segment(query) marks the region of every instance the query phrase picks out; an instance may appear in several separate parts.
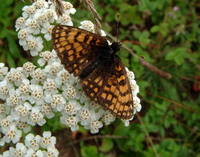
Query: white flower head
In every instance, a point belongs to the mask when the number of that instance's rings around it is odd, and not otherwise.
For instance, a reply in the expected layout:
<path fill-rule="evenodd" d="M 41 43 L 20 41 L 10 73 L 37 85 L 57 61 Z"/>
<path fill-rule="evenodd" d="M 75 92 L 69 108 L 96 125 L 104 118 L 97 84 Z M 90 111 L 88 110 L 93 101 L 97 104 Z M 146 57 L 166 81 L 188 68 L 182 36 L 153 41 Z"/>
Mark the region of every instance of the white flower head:
<path fill-rule="evenodd" d="M 59 155 L 59 154 L 58 150 L 54 147 L 48 147 L 47 150 L 48 151 L 44 153 L 45 155 L 45 157 L 58 157 Z"/>
<path fill-rule="evenodd" d="M 81 106 L 78 102 L 74 100 L 71 100 L 69 101 L 64 105 L 63 114 L 74 115 L 80 110 Z"/>
<path fill-rule="evenodd" d="M 46 92 L 51 93 L 56 93 L 57 91 L 57 87 L 55 81 L 52 79 L 47 79 L 44 83 L 43 87 Z"/>
<path fill-rule="evenodd" d="M 62 111 L 64 107 L 65 103 L 66 105 L 66 100 L 64 99 L 62 95 L 58 94 L 54 94 L 56 95 L 53 95 L 50 101 L 51 107 L 57 111 Z"/>
<path fill-rule="evenodd" d="M 9 68 L 5 67 L 4 63 L 0 63 L 0 80 L 3 80 L 8 71 L 8 69 Z"/>
<path fill-rule="evenodd" d="M 50 104 L 46 103 L 45 103 L 41 105 L 41 111 L 43 115 L 49 119 L 54 117 L 55 114 L 54 113 Z"/>
<path fill-rule="evenodd" d="M 71 131 L 77 131 L 79 127 L 78 124 L 78 118 L 74 116 L 62 116 L 61 119 L 61 123 L 62 123 L 67 126 L 70 127 Z"/>
<path fill-rule="evenodd" d="M 33 126 L 37 124 L 40 126 L 44 125 L 46 123 L 46 119 L 45 121 L 44 116 L 40 110 L 40 108 L 36 106 L 37 107 L 33 107 L 31 112 L 30 115 L 30 121 L 27 121 L 29 124 Z"/>
<path fill-rule="evenodd" d="M 13 117 L 12 116 L 8 116 L 0 120 L 0 124 L 2 131 L 1 129 L 2 133 L 6 134 L 5 133 L 10 129 L 11 125 L 13 125 Z"/>
<path fill-rule="evenodd" d="M 25 24 L 27 25 L 27 31 L 32 34 L 35 34 L 36 35 L 40 33 L 40 26 L 37 20 L 33 19 L 28 19 Z"/>
<path fill-rule="evenodd" d="M 28 133 L 31 129 L 30 125 L 26 122 L 22 121 L 16 121 L 16 127 L 24 132 L 24 133 Z"/>
<path fill-rule="evenodd" d="M 23 13 L 22 14 L 24 18 L 32 17 L 36 10 L 36 7 L 32 5 L 31 6 L 27 6 L 23 7 L 22 11 L 23 9 Z"/>
<path fill-rule="evenodd" d="M 15 109 L 16 113 L 19 117 L 19 119 L 24 120 L 28 120 L 29 115 L 30 117 L 30 112 L 32 108 L 32 106 L 27 102 L 26 102 L 22 105 L 18 105 Z"/>
<path fill-rule="evenodd" d="M 90 124 L 89 128 L 91 133 L 93 133 L 94 134 L 99 132 L 99 129 L 103 127 L 103 123 L 101 121 L 95 120 L 97 121 L 92 121 Z"/>
<path fill-rule="evenodd" d="M 19 142 L 20 139 L 22 135 L 22 131 L 17 129 L 14 125 L 11 125 L 7 132 L 5 134 L 4 139 L 6 143 L 13 142 L 11 143 L 15 143 Z"/>
<path fill-rule="evenodd" d="M 73 24 L 70 16 L 66 14 L 67 15 L 60 16 L 58 20 L 58 24 L 59 23 L 63 25 L 73 26 Z"/>
<path fill-rule="evenodd" d="M 18 105 L 22 102 L 22 99 L 19 92 L 16 90 L 12 90 L 9 92 L 9 96 L 6 101 L 7 105 L 14 107 Z"/>
<path fill-rule="evenodd" d="M 26 135 L 25 139 L 25 143 L 26 147 L 30 148 L 34 150 L 35 150 L 39 149 L 40 145 L 41 137 L 39 135 L 35 136 L 34 135 L 30 133 L 31 134 Z"/>
<path fill-rule="evenodd" d="M 33 63 L 29 62 L 27 62 L 23 64 L 23 69 L 24 71 L 27 75 L 34 71 L 36 67 Z"/>
<path fill-rule="evenodd" d="M 45 131 L 47 132 L 43 132 L 43 135 L 40 142 L 40 146 L 43 148 L 54 147 L 56 143 L 56 138 L 53 136 L 51 136 L 51 132 L 49 131 Z"/>
<path fill-rule="evenodd" d="M 77 95 L 77 93 L 76 89 L 72 86 L 69 85 L 66 87 L 67 86 L 63 86 L 63 93 L 62 93 L 65 98 L 69 100 L 71 99 L 75 99 Z"/>
<path fill-rule="evenodd" d="M 27 20 L 23 17 L 19 17 L 16 21 L 16 22 L 15 26 L 17 31 L 20 29 L 24 28 L 25 26 L 25 20 Z"/>
<path fill-rule="evenodd" d="M 45 34 L 44 35 L 44 38 L 48 41 L 49 41 L 53 38 L 51 37 L 52 35 L 52 31 L 54 27 L 53 25 L 48 24 L 47 27 L 43 27 L 41 31 L 41 33 Z"/>
<path fill-rule="evenodd" d="M 5 79 L 4 81 L 0 81 L 0 99 L 5 100 L 6 100 L 6 99 L 9 95 L 9 86 L 7 81 Z"/>
<path fill-rule="evenodd" d="M 63 5 L 65 13 L 66 14 L 75 14 L 76 10 L 77 9 L 73 8 L 73 5 L 69 2 L 67 2 L 63 1 Z"/>
<path fill-rule="evenodd" d="M 38 83 L 44 81 L 46 77 L 46 73 L 41 69 L 38 68 L 36 69 L 30 74 L 32 78 L 31 82 L 34 83 Z"/>
<path fill-rule="evenodd" d="M 48 2 L 47 2 L 44 0 L 38 0 L 33 3 L 33 4 L 37 9 L 48 8 Z"/>
<path fill-rule="evenodd" d="M 43 151 L 39 150 L 28 149 L 26 155 L 23 157 L 44 157 Z"/>
<path fill-rule="evenodd" d="M 88 20 L 85 20 L 80 23 L 82 25 L 78 28 L 81 28 L 94 33 L 95 32 L 95 28 L 93 23 L 92 22 Z"/>
<path fill-rule="evenodd" d="M 110 125 L 114 120 L 115 122 L 115 118 L 116 119 L 114 115 L 109 112 L 108 112 L 103 116 L 102 120 L 105 124 L 106 125 Z"/>
<path fill-rule="evenodd" d="M 30 86 L 31 92 L 31 96 L 29 101 L 33 104 L 34 103 L 38 104 L 42 104 L 44 102 L 43 97 L 44 94 L 43 89 L 41 86 L 32 84 Z"/>
<path fill-rule="evenodd" d="M 17 143 L 16 146 L 16 148 L 11 147 L 9 148 L 10 154 L 12 157 L 23 157 L 26 153 L 27 149 L 25 145 L 22 143 Z"/>
<path fill-rule="evenodd" d="M 43 49 L 43 41 L 41 37 L 28 36 L 27 39 L 27 41 L 25 45 L 22 45 L 24 49 L 24 50 L 28 51 L 29 50 L 31 55 L 33 56 L 37 56 L 39 52 Z"/>

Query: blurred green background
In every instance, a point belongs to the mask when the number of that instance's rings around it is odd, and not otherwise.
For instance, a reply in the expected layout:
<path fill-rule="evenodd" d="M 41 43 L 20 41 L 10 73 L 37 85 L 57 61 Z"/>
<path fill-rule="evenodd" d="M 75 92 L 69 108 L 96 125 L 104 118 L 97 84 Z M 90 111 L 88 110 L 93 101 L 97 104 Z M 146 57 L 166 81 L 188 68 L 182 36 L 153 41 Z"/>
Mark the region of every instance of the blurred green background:
<path fill-rule="evenodd" d="M 170 79 L 162 78 L 140 64 L 138 59 L 132 56 L 125 50 L 121 50 L 119 54 L 124 64 L 128 66 L 135 73 L 137 82 L 140 87 L 140 97 L 142 101 L 142 111 L 134 120 L 129 127 L 125 127 L 121 121 L 117 121 L 110 126 L 106 127 L 100 131 L 101 138 L 95 138 L 92 140 L 80 140 L 80 144 L 75 145 L 77 152 L 72 154 L 87 157 L 159 157 L 200 157 L 200 58 L 200 0 L 108 0 L 96 1 L 94 2 L 98 12 L 101 16 L 103 29 L 115 36 L 118 28 L 119 30 L 119 39 L 130 48 L 139 56 L 141 56 L 146 60 L 160 69 L 170 73 L 173 77 Z M 0 11 L 0 62 L 4 62 L 7 66 L 12 67 L 21 66 L 25 61 L 33 59 L 18 45 L 17 34 L 14 27 L 15 20 L 21 15 L 21 9 L 25 4 L 29 4 L 29 2 L 16 1 L 12 0 L 1 0 Z M 78 1 L 71 0 L 72 4 L 77 8 L 77 13 L 73 16 L 75 25 L 82 20 L 91 19 L 91 16 Z M 120 14 L 120 23 L 117 28 L 116 14 Z M 72 147 L 67 145 L 64 147 Z"/>

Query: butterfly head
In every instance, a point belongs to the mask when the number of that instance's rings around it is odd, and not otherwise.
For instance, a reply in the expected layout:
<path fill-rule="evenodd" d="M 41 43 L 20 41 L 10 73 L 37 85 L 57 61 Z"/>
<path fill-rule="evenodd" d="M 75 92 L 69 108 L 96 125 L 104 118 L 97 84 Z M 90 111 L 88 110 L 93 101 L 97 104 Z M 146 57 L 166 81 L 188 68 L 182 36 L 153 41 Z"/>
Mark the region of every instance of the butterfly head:
<path fill-rule="evenodd" d="M 113 42 L 111 46 L 112 49 L 114 53 L 115 53 L 120 50 L 121 44 L 120 42 Z"/>

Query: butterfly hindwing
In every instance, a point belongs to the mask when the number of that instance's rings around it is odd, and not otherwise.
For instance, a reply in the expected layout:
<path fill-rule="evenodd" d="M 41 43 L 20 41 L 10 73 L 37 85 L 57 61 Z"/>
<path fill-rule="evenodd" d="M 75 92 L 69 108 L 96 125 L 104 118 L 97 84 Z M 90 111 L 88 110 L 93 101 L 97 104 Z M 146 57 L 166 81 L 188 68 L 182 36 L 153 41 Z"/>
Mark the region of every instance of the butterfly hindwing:
<path fill-rule="evenodd" d="M 116 44 L 108 45 L 106 38 L 100 36 L 100 35 L 89 32 L 85 30 L 69 26 L 58 25 L 53 28 L 52 35 L 53 46 L 57 53 L 62 63 L 69 72 L 80 78 L 83 89 L 87 96 L 97 103 L 101 105 L 106 109 L 110 111 L 117 116 L 123 119 L 130 119 L 133 115 L 133 101 L 131 89 L 127 74 L 124 66 L 116 55 L 110 58 L 109 53 L 117 52 Z M 102 60 L 105 59 L 105 61 Z"/>
<path fill-rule="evenodd" d="M 59 25 L 58 25 L 53 28 L 52 35 L 52 37 L 54 48 L 56 51 L 61 60 L 61 61 L 65 66 L 65 67 L 69 72 L 74 74 L 75 76 L 79 76 L 83 70 L 95 60 L 99 51 L 98 52 L 98 47 L 104 46 L 106 45 L 107 46 L 108 44 L 105 38 L 104 38 L 99 35 L 77 28 L 69 26 Z"/>
<path fill-rule="evenodd" d="M 101 66 L 101 65 L 97 68 L 90 74 L 84 79 L 82 81 L 82 85 L 83 89 L 88 97 L 89 97 L 96 102 L 100 104 L 117 116 L 123 119 L 130 119 L 133 115 L 133 102 L 131 89 L 129 81 L 127 77 L 127 74 L 125 69 L 121 62 L 118 58 L 115 58 L 114 63 L 110 68 Z"/>

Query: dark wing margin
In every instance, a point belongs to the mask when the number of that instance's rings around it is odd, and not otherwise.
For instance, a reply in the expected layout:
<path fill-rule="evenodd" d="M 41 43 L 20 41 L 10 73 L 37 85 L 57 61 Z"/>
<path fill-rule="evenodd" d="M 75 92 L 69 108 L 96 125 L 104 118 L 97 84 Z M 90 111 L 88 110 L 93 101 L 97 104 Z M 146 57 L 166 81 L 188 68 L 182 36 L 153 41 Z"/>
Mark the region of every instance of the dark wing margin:
<path fill-rule="evenodd" d="M 108 42 L 107 42 L 106 38 L 100 36 L 100 35 L 92 33 L 82 29 L 77 28 L 70 26 L 61 25 L 57 25 L 53 28 L 52 33 L 52 39 L 54 48 L 56 51 L 58 55 L 61 60 L 62 64 L 64 64 L 66 69 L 71 73 L 72 73 L 76 76 L 79 76 L 83 70 L 84 69 L 93 62 L 94 62 L 96 58 L 98 55 L 98 47 L 104 46 L 108 46 Z"/>
<path fill-rule="evenodd" d="M 118 58 L 115 58 L 113 66 L 111 68 L 100 66 L 93 71 L 93 72 L 81 81 L 82 85 L 84 91 L 85 91 L 86 95 L 109 111 L 118 117 L 126 120 L 127 119 L 131 119 L 133 116 L 133 98 L 130 85 L 125 68 L 121 62 Z"/>

